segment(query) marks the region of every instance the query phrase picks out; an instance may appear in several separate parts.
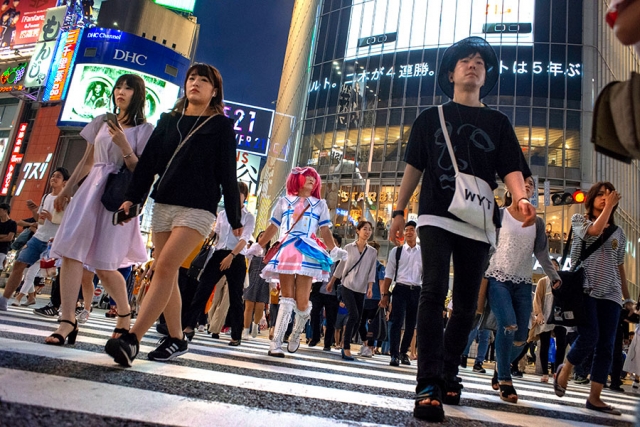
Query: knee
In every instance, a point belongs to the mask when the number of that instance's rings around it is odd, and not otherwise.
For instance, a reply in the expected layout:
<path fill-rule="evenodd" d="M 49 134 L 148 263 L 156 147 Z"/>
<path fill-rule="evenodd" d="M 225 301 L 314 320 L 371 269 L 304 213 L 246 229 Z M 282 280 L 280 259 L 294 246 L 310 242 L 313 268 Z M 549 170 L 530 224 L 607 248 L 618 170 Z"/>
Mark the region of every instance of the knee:
<path fill-rule="evenodd" d="M 301 312 L 303 312 L 307 310 L 309 306 L 309 302 L 298 302 L 296 303 L 297 309 Z"/>
<path fill-rule="evenodd" d="M 510 325 L 503 327 L 503 331 L 506 336 L 514 336 L 515 334 L 518 330 L 518 327 L 515 323 L 514 325 Z M 515 346 L 515 341 L 514 344 Z"/>

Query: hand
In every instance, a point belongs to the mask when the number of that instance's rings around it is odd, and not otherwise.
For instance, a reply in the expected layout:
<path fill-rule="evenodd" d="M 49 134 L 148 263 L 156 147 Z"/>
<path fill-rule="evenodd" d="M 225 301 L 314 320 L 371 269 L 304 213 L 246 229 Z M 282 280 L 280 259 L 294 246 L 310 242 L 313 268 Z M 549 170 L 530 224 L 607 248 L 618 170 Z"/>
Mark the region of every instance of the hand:
<path fill-rule="evenodd" d="M 257 243 L 255 243 L 247 250 L 246 254 L 249 258 L 250 257 L 262 256 L 263 252 L 263 248 Z"/>
<path fill-rule="evenodd" d="M 330 252 L 330 256 L 333 261 L 344 260 L 347 256 L 347 252 L 337 246 L 335 246 Z"/>
<path fill-rule="evenodd" d="M 517 208 L 520 213 L 525 216 L 522 227 L 527 227 L 531 226 L 535 224 L 536 214 L 536 210 L 527 199 L 521 198 L 517 204 Z"/>
<path fill-rule="evenodd" d="M 612 208 L 616 206 L 619 202 L 621 198 L 620 194 L 616 191 L 612 191 L 605 195 L 605 207 L 609 207 L 610 206 Z"/>
<path fill-rule="evenodd" d="M 70 187 L 65 187 L 59 194 L 54 201 L 54 207 L 56 211 L 60 212 L 64 210 L 69 202 L 70 202 L 71 196 L 70 192 L 66 189 Z"/>
<path fill-rule="evenodd" d="M 126 201 L 120 206 L 119 210 L 124 210 L 125 214 L 129 214 L 130 209 L 133 204 L 131 201 Z M 131 221 L 134 218 L 130 218 L 121 222 L 119 225 L 123 225 Z"/>
<path fill-rule="evenodd" d="M 333 291 L 334 281 L 332 278 L 328 283 L 326 289 L 327 292 L 330 293 Z"/>
<path fill-rule="evenodd" d="M 562 281 L 561 280 L 557 280 L 552 283 L 552 288 L 555 289 L 559 289 L 561 287 L 562 283 Z"/>
<path fill-rule="evenodd" d="M 39 215 L 39 219 L 43 221 L 46 220 L 52 221 L 52 214 L 48 211 L 43 209 Z"/>
<path fill-rule="evenodd" d="M 398 245 L 400 240 L 404 239 L 404 234 L 405 220 L 402 215 L 396 215 L 392 220 L 390 229 L 389 234 L 389 240 L 396 245 Z"/>
<path fill-rule="evenodd" d="M 38 208 L 38 206 L 32 201 L 34 200 L 27 200 L 26 204 L 28 209 L 32 211 Z"/>
<path fill-rule="evenodd" d="M 344 303 L 345 302 L 340 302 L 339 305 L 340 307 L 345 308 L 346 307 Z"/>
<path fill-rule="evenodd" d="M 540 314 L 536 314 L 534 320 L 534 325 L 541 325 L 545 323 L 544 320 L 543 316 Z"/>
<path fill-rule="evenodd" d="M 366 298 L 371 299 L 372 297 L 372 289 L 370 286 L 367 290 L 366 294 Z"/>
<path fill-rule="evenodd" d="M 379 307 L 384 308 L 388 308 L 389 302 L 389 300 L 388 295 L 386 295 L 382 297 L 378 305 Z"/>
<path fill-rule="evenodd" d="M 232 254 L 230 254 L 224 258 L 220 264 L 220 271 L 223 271 L 229 269 L 232 262 L 233 262 L 234 258 Z"/>
<path fill-rule="evenodd" d="M 233 235 L 236 237 L 241 237 L 243 232 L 243 227 L 239 227 L 241 228 L 235 229 L 233 231 Z"/>
<path fill-rule="evenodd" d="M 107 121 L 108 132 L 112 138 L 112 140 L 122 151 L 124 155 L 129 154 L 132 150 L 127 140 L 123 130 L 119 124 L 120 123 L 114 123 L 110 121 Z"/>

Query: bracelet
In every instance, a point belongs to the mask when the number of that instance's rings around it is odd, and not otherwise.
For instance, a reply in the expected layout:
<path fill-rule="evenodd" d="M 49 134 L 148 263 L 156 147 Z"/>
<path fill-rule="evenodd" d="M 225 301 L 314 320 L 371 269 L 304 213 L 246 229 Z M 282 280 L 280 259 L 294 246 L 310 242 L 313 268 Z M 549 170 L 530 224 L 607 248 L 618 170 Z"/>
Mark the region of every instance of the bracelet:
<path fill-rule="evenodd" d="M 396 217 L 397 216 L 403 216 L 404 218 L 404 210 L 394 210 L 392 213 L 392 219 Z"/>
<path fill-rule="evenodd" d="M 232 255 L 233 258 L 236 259 L 234 258 L 238 255 L 232 252 L 229 254 Z"/>
<path fill-rule="evenodd" d="M 517 203 L 518 203 L 522 200 L 524 200 L 528 203 L 530 203 L 530 202 L 529 198 L 525 197 L 520 197 L 522 198 L 518 199 Z"/>
<path fill-rule="evenodd" d="M 125 155 L 123 155 L 123 159 L 126 159 L 130 157 L 134 154 L 134 151 L 131 151 L 129 154 Z"/>

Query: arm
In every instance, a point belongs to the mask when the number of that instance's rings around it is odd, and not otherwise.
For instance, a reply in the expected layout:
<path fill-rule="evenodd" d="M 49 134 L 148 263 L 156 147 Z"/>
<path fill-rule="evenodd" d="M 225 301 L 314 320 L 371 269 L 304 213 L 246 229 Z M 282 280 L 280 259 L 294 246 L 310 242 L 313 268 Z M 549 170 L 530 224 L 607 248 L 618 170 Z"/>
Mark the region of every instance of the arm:
<path fill-rule="evenodd" d="M 404 174 L 402 179 L 395 210 L 405 210 L 408 203 L 420 180 L 422 173 L 420 170 L 409 164 L 407 164 L 405 168 Z M 403 216 L 399 215 L 392 219 L 389 235 L 389 240 L 397 245 L 397 239 L 403 237 L 403 232 L 405 221 Z"/>
<path fill-rule="evenodd" d="M 617 191 L 613 191 L 608 194 L 605 199 L 605 206 L 601 213 L 591 226 L 587 229 L 586 234 L 592 236 L 600 236 L 608 224 L 610 216 L 611 216 L 613 209 L 618 203 L 620 199 L 619 193 Z"/>
<path fill-rule="evenodd" d="M 268 242 L 272 240 L 273 237 L 277 234 L 279 229 L 275 224 L 271 223 L 265 230 L 261 237 L 257 242 L 258 245 L 264 248 Z"/>
<path fill-rule="evenodd" d="M 478 295 L 478 299 L 476 313 L 480 314 L 484 313 L 484 310 L 486 302 L 486 297 L 488 285 L 488 279 L 483 277 L 480 287 Z"/>
<path fill-rule="evenodd" d="M 544 320 L 542 316 L 543 316 L 543 306 L 544 298 L 546 293 L 547 283 L 548 278 L 541 278 L 537 283 L 536 288 L 535 295 L 533 303 L 533 311 L 535 318 L 537 324 L 539 319 Z"/>
<path fill-rule="evenodd" d="M 84 155 L 74 170 L 66 184 L 54 202 L 54 207 L 58 212 L 63 210 L 73 194 L 73 190 L 77 185 L 79 181 L 88 175 L 94 163 L 94 145 L 88 142 Z M 36 214 L 35 218 L 37 218 Z"/>
<path fill-rule="evenodd" d="M 630 294 L 628 288 L 625 269 L 624 268 L 624 264 L 620 264 L 618 267 L 621 281 L 621 286 L 623 297 L 624 299 L 628 299 L 630 298 Z"/>
<path fill-rule="evenodd" d="M 532 225 L 535 223 L 536 213 L 535 209 L 531 204 L 526 194 L 523 175 L 521 171 L 515 171 L 507 174 L 504 178 L 504 183 L 509 189 L 513 196 L 513 200 L 517 201 L 517 209 L 525 215 L 525 220 L 523 223 L 523 227 L 527 227 Z"/>
<path fill-rule="evenodd" d="M 236 151 L 237 145 L 233 128 L 232 121 L 223 117 L 221 118 L 217 117 L 211 120 L 223 120 L 220 132 L 221 136 L 219 141 L 220 151 L 217 164 L 215 166 L 218 183 L 221 185 L 224 198 L 225 209 L 229 223 L 237 236 L 241 235 L 234 231 L 242 229 L 241 218 L 241 213 L 240 194 L 237 181 L 237 176 Z"/>
<path fill-rule="evenodd" d="M 10 232 L 10 233 L 2 235 L 0 235 L 0 242 L 12 242 L 15 236 L 15 234 L 14 232 Z"/>
<path fill-rule="evenodd" d="M 126 137 L 120 123 L 115 124 L 110 121 L 107 121 L 108 130 L 113 142 L 121 151 L 125 164 L 130 171 L 134 171 L 139 159 Z"/>
<path fill-rule="evenodd" d="M 333 236 L 328 226 L 322 226 L 320 229 L 320 234 L 327 247 L 328 251 L 331 251 L 336 246 L 334 241 Z"/>
<path fill-rule="evenodd" d="M 552 284 L 557 284 L 555 283 L 561 280 L 553 265 L 549 256 L 548 239 L 545 232 L 545 224 L 543 220 L 537 217 L 536 220 L 536 235 L 534 245 L 534 253 L 536 258 L 539 262 L 545 273 L 549 278 Z"/>
<path fill-rule="evenodd" d="M 640 27 L 638 23 L 640 20 L 640 2 L 636 1 L 625 2 L 625 8 L 620 7 L 618 10 L 618 16 L 613 27 L 615 36 L 625 45 L 629 45 L 634 44 L 640 41 Z"/>

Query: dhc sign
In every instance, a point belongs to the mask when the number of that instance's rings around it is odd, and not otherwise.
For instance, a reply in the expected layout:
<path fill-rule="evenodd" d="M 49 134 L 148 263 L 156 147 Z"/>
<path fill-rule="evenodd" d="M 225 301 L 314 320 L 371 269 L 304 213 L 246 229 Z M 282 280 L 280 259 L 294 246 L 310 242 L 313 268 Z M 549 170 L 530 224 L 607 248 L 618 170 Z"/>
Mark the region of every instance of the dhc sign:
<path fill-rule="evenodd" d="M 122 61 L 134 63 L 138 65 L 142 66 L 146 65 L 147 57 L 146 55 L 140 54 L 134 52 L 124 51 L 119 49 L 115 49 L 115 53 L 113 59 L 117 61 Z"/>

